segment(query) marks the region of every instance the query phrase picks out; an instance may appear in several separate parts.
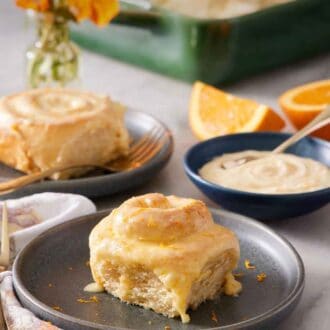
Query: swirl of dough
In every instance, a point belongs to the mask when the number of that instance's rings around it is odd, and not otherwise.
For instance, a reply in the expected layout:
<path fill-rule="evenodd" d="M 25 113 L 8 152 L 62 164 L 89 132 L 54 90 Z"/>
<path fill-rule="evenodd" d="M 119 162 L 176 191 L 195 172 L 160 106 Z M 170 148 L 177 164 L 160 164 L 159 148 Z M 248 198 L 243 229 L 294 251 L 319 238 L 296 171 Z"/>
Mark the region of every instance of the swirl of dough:
<path fill-rule="evenodd" d="M 162 242 L 174 241 L 200 231 L 204 230 L 211 225 L 213 225 L 213 219 L 205 204 L 201 201 L 173 196 L 166 197 L 158 193 L 151 193 L 141 196 L 132 198 L 128 200 L 110 214 L 109 219 L 111 221 L 114 234 L 119 236 L 143 241 Z"/>
<path fill-rule="evenodd" d="M 1 100 L 0 111 L 3 118 L 8 121 L 15 121 L 19 120 L 33 122 L 52 122 L 60 123 L 85 118 L 96 113 L 108 108 L 111 102 L 108 97 L 86 92 L 56 88 L 51 88 L 47 89 L 37 89 L 24 92 L 5 97 Z"/>
<path fill-rule="evenodd" d="M 90 257 L 90 264 L 94 282 L 93 289 L 103 288 L 108 292 L 126 302 L 136 304 L 171 317 L 180 315 L 183 322 L 189 322 L 189 316 L 186 311 L 190 307 L 195 308 L 203 301 L 214 298 L 223 288 L 226 294 L 235 295 L 240 291 L 241 285 L 234 280 L 231 271 L 236 267 L 239 257 L 239 243 L 234 233 L 230 230 L 215 223 L 205 204 L 201 201 L 173 196 L 167 196 L 157 193 L 152 193 L 129 199 L 103 219 L 93 229 L 89 237 Z"/>
<path fill-rule="evenodd" d="M 0 161 L 23 172 L 30 173 L 46 170 L 55 166 L 69 166 L 77 164 L 93 163 L 102 165 L 128 153 L 129 147 L 129 133 L 125 126 L 124 116 L 125 108 L 108 97 L 90 93 L 58 88 L 32 90 L 4 97 L 0 101 Z M 72 176 L 78 176 L 85 172 L 84 168 L 54 174 L 52 178 L 68 178 Z"/>

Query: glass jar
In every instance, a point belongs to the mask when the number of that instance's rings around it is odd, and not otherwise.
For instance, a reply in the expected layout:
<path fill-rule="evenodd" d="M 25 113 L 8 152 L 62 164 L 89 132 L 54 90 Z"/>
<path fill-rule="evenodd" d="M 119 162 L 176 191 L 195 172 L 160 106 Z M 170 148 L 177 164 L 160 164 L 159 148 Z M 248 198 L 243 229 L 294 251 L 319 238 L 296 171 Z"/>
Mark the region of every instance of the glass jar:
<path fill-rule="evenodd" d="M 79 80 L 79 73 L 80 53 L 78 48 L 74 43 L 70 41 L 68 20 L 64 17 L 50 13 L 45 13 L 37 17 L 38 38 L 32 47 L 29 48 L 26 54 L 27 62 L 27 80 L 29 87 L 33 88 L 44 87 L 60 87 L 77 84 Z"/>

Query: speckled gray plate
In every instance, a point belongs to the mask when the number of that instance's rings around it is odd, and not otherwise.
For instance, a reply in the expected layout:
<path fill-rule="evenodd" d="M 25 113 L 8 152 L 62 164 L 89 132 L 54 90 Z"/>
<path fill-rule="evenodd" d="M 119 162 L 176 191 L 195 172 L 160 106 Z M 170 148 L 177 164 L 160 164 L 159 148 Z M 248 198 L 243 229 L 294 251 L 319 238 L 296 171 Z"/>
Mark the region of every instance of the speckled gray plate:
<path fill-rule="evenodd" d="M 213 210 L 213 214 L 216 221 L 234 230 L 240 239 L 241 249 L 241 260 L 237 272 L 244 272 L 242 279 L 243 291 L 239 297 L 230 297 L 222 296 L 215 300 L 204 303 L 195 311 L 190 311 L 191 319 L 190 324 L 182 324 L 179 319 L 170 319 L 139 307 L 125 304 L 107 293 L 97 294 L 99 303 L 80 303 L 76 300 L 80 298 L 88 300 L 93 294 L 85 293 L 82 288 L 93 280 L 86 262 L 89 258 L 88 237 L 91 230 L 109 211 L 86 216 L 55 227 L 35 239 L 19 254 L 14 265 L 14 283 L 18 297 L 24 305 L 41 317 L 67 330 L 102 329 L 120 329 L 159 330 L 168 325 L 174 330 L 217 329 L 273 329 L 288 314 L 293 310 L 301 295 L 304 285 L 304 270 L 302 261 L 296 251 L 288 242 L 264 225 L 243 216 L 223 211 Z M 257 266 L 255 270 L 246 270 L 243 261 L 248 258 Z M 264 271 L 268 276 L 262 284 L 256 280 L 256 275 Z M 212 321 L 212 314 L 216 315 L 218 322 Z M 62 310 L 56 311 L 52 307 L 59 306 Z"/>
<path fill-rule="evenodd" d="M 151 179 L 159 171 L 163 168 L 170 158 L 173 150 L 173 141 L 171 133 L 167 127 L 153 117 L 145 113 L 131 110 L 128 110 L 125 117 L 126 125 L 134 141 L 148 132 L 154 127 L 159 127 L 165 133 L 166 137 L 165 143 L 159 152 L 148 162 L 139 168 L 130 171 L 118 173 L 109 173 L 105 174 L 100 171 L 91 172 L 87 176 L 68 180 L 59 180 L 57 181 L 47 180 L 33 184 L 9 194 L 0 197 L 3 199 L 14 198 L 46 191 L 73 193 L 81 194 L 90 197 L 96 197 L 114 194 L 139 186 Z M 0 181 L 4 181 L 21 176 L 21 173 L 0 163 Z"/>

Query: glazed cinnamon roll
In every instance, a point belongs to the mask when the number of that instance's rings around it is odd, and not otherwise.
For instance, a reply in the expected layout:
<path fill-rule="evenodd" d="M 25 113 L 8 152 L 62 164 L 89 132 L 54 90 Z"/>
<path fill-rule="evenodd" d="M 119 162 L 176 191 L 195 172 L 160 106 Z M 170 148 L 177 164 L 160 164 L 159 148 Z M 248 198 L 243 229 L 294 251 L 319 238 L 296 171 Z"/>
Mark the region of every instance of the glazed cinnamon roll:
<path fill-rule="evenodd" d="M 121 105 L 111 101 L 108 97 L 85 92 L 63 89 L 37 89 L 5 97 L 0 100 L 0 161 L 18 170 L 28 173 L 41 171 L 59 165 L 72 165 L 89 163 L 104 164 L 128 152 L 129 144 L 128 132 L 124 125 L 124 111 Z M 68 177 L 77 174 L 76 170 L 55 176 Z"/>
<path fill-rule="evenodd" d="M 228 229 L 214 223 L 212 216 L 203 202 L 196 200 L 153 193 L 129 199 L 100 222 L 92 231 L 89 238 L 90 252 L 90 264 L 94 280 L 98 287 L 102 287 L 108 292 L 126 302 L 139 305 L 170 317 L 181 316 L 182 322 L 189 322 L 189 317 L 186 310 L 190 307 L 194 309 L 203 301 L 217 297 L 222 290 L 229 295 L 237 295 L 241 289 L 241 284 L 234 280 L 231 272 L 236 267 L 239 257 L 239 243 L 234 233 Z"/>

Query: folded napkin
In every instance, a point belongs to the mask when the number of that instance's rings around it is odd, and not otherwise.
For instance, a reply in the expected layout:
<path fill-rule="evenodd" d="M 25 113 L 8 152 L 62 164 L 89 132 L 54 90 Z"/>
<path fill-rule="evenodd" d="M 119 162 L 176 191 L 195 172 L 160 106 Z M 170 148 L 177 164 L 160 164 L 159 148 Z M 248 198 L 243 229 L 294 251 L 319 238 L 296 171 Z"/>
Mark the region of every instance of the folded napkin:
<path fill-rule="evenodd" d="M 61 329 L 53 325 L 49 322 L 43 321 L 37 318 L 33 313 L 26 309 L 21 306 L 14 293 L 13 288 L 11 271 L 0 273 L 0 286 L 1 300 L 4 318 L 5 318 L 8 330 L 59 330 Z"/>
<path fill-rule="evenodd" d="M 14 200 L 6 200 L 8 211 L 9 229 L 18 231 L 11 234 L 11 254 L 13 259 L 21 249 L 35 237 L 50 228 L 73 218 L 89 214 L 96 211 L 95 205 L 88 199 L 79 195 L 56 193 L 42 193 Z M 49 322 L 40 320 L 31 312 L 21 306 L 15 295 L 12 283 L 12 275 L 10 271 L 0 273 L 0 292 L 3 314 L 9 330 L 53 330 L 60 329 Z"/>

